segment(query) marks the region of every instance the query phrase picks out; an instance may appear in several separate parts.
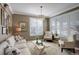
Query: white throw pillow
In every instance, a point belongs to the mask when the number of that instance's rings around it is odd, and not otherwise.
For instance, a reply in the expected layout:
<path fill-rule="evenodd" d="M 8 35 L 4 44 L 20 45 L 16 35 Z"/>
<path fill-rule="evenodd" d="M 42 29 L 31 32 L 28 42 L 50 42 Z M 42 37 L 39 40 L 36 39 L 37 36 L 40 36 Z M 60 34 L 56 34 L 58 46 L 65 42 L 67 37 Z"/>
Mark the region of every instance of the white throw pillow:
<path fill-rule="evenodd" d="M 69 35 L 68 40 L 68 42 L 73 42 L 74 41 L 73 36 L 74 35 Z"/>
<path fill-rule="evenodd" d="M 20 35 L 16 36 L 15 37 L 16 42 L 17 42 L 23 39 Z"/>
<path fill-rule="evenodd" d="M 14 36 L 12 36 L 7 39 L 7 40 L 10 46 L 14 46 L 15 42 L 16 42 Z"/>
<path fill-rule="evenodd" d="M 20 40 L 24 39 L 19 35 L 18 36 L 18 37 Z"/>
<path fill-rule="evenodd" d="M 62 44 L 63 46 L 64 42 L 65 41 L 60 40 L 58 41 L 60 45 Z"/>
<path fill-rule="evenodd" d="M 16 37 L 15 35 L 15 39 L 17 43 L 19 40 L 20 40 L 17 35 Z"/>

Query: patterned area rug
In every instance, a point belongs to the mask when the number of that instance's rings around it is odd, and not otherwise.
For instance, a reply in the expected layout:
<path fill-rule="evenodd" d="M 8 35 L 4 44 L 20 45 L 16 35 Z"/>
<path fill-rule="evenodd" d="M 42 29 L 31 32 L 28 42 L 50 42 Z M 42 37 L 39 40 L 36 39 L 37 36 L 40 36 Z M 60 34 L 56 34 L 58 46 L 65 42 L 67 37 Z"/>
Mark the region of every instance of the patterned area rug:
<path fill-rule="evenodd" d="M 49 42 L 44 42 L 43 44 L 46 46 L 42 54 L 43 55 L 68 55 L 70 54 L 66 51 L 61 52 L 61 50 L 59 46 L 55 43 Z M 32 55 L 39 55 L 39 50 L 35 48 L 35 45 L 31 42 L 33 41 L 28 41 L 28 43 L 27 43 Z"/>

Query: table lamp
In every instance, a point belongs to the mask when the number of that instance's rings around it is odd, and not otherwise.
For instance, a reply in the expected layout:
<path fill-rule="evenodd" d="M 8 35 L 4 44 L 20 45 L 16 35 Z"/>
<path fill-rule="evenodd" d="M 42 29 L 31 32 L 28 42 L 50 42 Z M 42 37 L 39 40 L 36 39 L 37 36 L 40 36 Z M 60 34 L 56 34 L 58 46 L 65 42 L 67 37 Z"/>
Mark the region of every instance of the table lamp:
<path fill-rule="evenodd" d="M 16 29 L 15 30 L 17 35 L 19 35 L 21 31 L 21 28 L 20 27 L 16 27 Z"/>

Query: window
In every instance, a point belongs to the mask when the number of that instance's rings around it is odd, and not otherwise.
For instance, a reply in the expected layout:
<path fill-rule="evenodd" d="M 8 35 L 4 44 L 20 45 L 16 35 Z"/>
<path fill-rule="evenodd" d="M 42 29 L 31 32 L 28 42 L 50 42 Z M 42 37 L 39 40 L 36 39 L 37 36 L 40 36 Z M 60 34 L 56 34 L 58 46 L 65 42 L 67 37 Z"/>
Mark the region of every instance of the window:
<path fill-rule="evenodd" d="M 50 19 L 50 28 L 54 35 L 56 33 L 60 36 L 64 36 L 62 37 L 66 36 L 64 37 L 68 36 L 69 30 L 68 31 L 69 27 L 68 25 L 69 21 L 68 23 L 68 17 L 66 16 L 63 16 L 59 17 Z"/>
<path fill-rule="evenodd" d="M 68 22 L 63 22 L 62 25 L 62 29 L 61 27 L 62 31 L 61 29 L 61 35 L 64 36 L 68 36 Z"/>
<path fill-rule="evenodd" d="M 41 18 L 30 18 L 30 36 L 43 35 L 43 19 Z"/>
<path fill-rule="evenodd" d="M 51 20 L 50 18 L 50 29 L 54 35 L 56 32 L 56 21 L 53 17 Z"/>
<path fill-rule="evenodd" d="M 60 34 L 60 22 L 57 21 L 57 23 L 56 28 L 57 26 L 56 31 L 57 29 L 57 34 L 61 35 Z"/>
<path fill-rule="evenodd" d="M 52 32 L 56 32 L 54 31 L 56 30 L 58 34 L 62 37 L 68 37 L 68 36 L 79 32 L 78 28 L 79 30 L 79 10 L 75 10 L 75 11 L 64 14 L 59 16 L 53 17 L 50 19 L 50 28 Z M 56 19 L 56 23 L 55 21 Z"/>

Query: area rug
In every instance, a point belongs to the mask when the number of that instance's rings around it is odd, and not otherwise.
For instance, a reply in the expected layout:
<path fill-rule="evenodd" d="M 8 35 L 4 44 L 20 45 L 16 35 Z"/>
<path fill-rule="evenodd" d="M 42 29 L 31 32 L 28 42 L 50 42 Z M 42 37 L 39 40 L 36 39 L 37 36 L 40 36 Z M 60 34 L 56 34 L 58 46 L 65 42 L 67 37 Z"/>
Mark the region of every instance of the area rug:
<path fill-rule="evenodd" d="M 61 49 L 58 45 L 58 44 L 51 42 L 46 42 L 42 43 L 46 46 L 47 46 L 44 50 L 43 52 L 45 52 L 41 54 L 43 55 L 68 55 L 70 54 L 66 51 L 61 52 Z M 32 55 L 40 55 L 37 53 L 39 53 L 38 49 L 33 48 L 35 47 L 33 43 L 30 41 L 27 42 L 27 43 Z"/>

